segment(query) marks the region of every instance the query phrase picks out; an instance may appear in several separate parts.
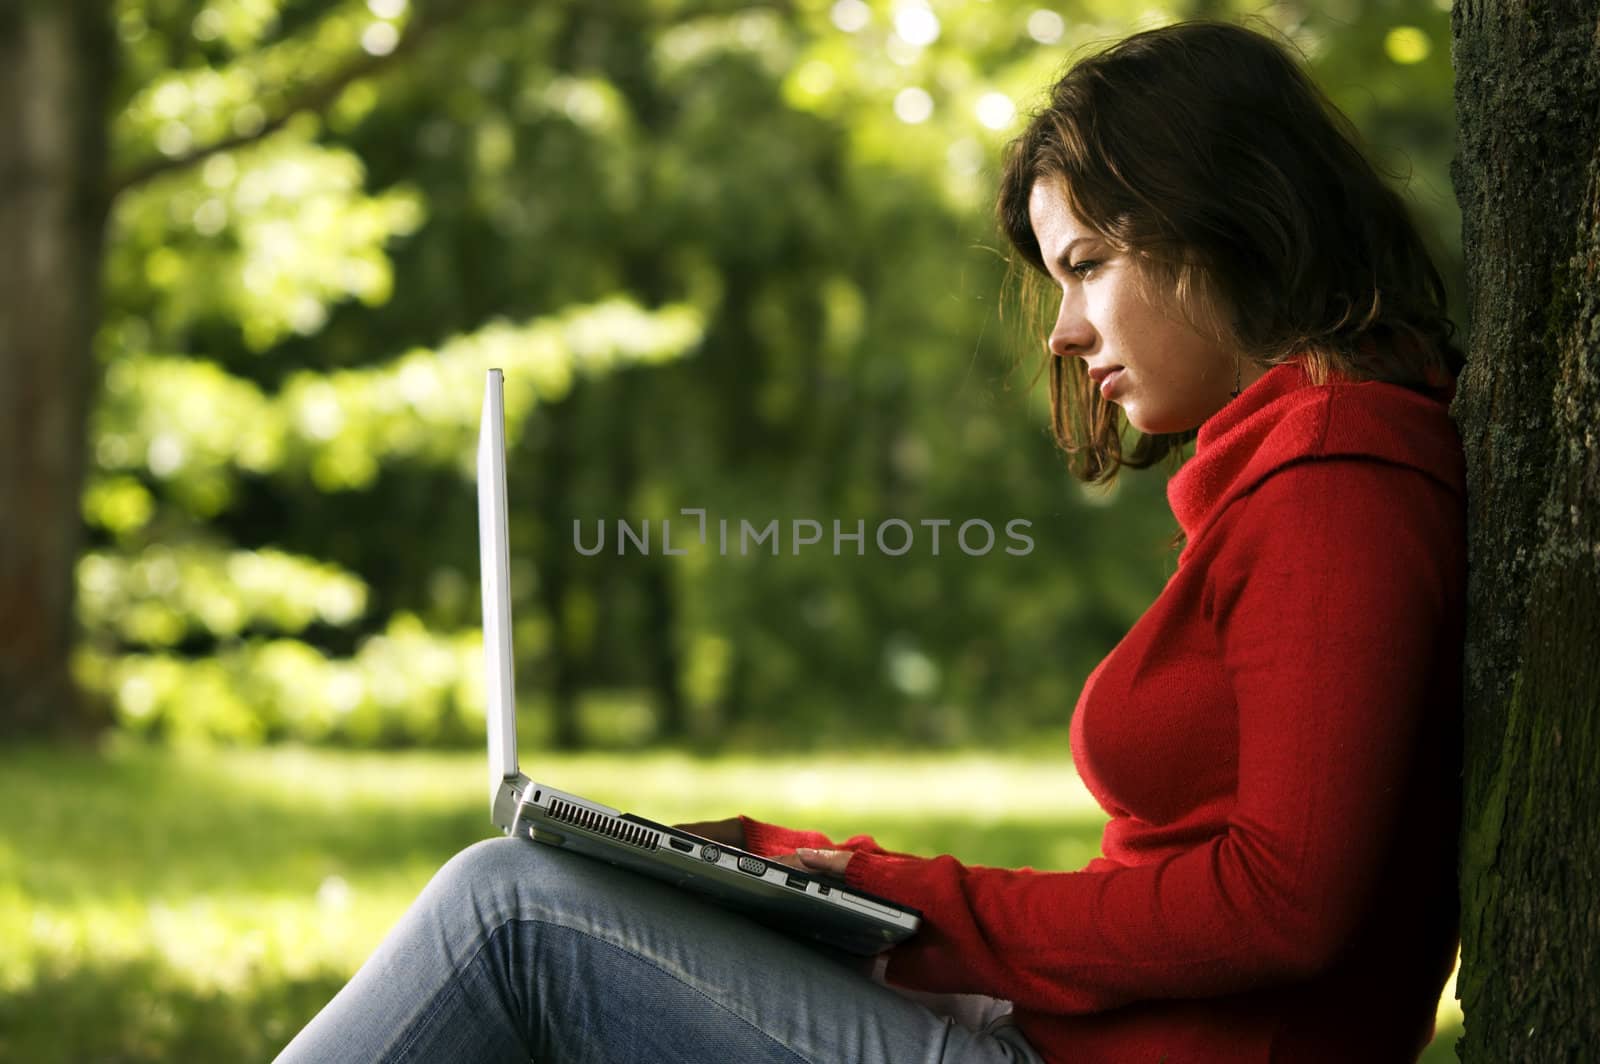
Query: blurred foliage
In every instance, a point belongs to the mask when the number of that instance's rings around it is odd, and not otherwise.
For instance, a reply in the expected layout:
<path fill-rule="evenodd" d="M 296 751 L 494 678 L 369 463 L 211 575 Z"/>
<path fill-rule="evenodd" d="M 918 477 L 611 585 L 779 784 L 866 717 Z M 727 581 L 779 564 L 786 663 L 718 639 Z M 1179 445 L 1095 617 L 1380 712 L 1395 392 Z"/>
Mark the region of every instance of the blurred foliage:
<path fill-rule="evenodd" d="M 1035 353 L 1045 324 L 1002 313 L 1006 256 L 986 216 L 999 150 L 1075 50 L 1161 19 L 1255 11 L 1218 1 L 1159 12 L 1117 0 L 1043 5 L 1039 0 L 803 0 L 766 7 L 716 0 L 517 4 L 504 0 L 116 0 L 114 18 L 122 52 L 100 356 L 104 369 L 83 509 L 94 539 L 78 570 L 84 639 L 77 670 L 123 727 L 151 736 L 250 743 L 288 738 L 359 744 L 476 743 L 481 732 L 473 450 L 484 368 L 506 368 L 519 688 L 530 734 L 555 744 L 662 741 L 821 744 L 887 736 L 922 745 L 1061 738 L 1083 677 L 1153 597 L 1173 564 L 1160 478 L 1132 476 L 1109 494 L 1071 484 L 1050 447 Z M 1447 11 L 1430 0 L 1262 8 L 1311 58 L 1317 77 L 1409 189 L 1459 294 L 1458 225 L 1446 178 L 1453 137 Z M 780 526 L 779 549 L 719 550 L 719 522 Z M 864 541 L 795 546 L 794 521 L 865 528 Z M 1001 535 L 992 551 L 962 552 L 956 532 L 981 520 Z M 616 522 L 654 529 L 653 549 L 617 551 Z M 915 534 L 903 555 L 880 548 L 873 532 L 896 520 Z M 576 550 L 576 530 L 603 527 L 614 539 L 592 558 Z M 1005 525 L 1027 520 L 1032 551 L 1006 554 Z"/>
<path fill-rule="evenodd" d="M 157 545 L 133 558 L 91 552 L 80 563 L 81 615 L 88 625 L 116 633 L 124 642 L 169 647 L 202 630 L 217 638 L 235 638 L 247 627 L 260 626 L 298 634 L 319 619 L 334 626 L 348 624 L 364 612 L 368 590 L 361 581 L 336 567 L 270 550 L 226 553 L 198 548 L 177 551 Z"/>
<path fill-rule="evenodd" d="M 183 739 L 224 739 L 254 743 L 271 736 L 291 735 L 312 741 L 336 739 L 366 745 L 418 741 L 433 744 L 479 742 L 484 731 L 480 645 L 477 631 L 444 636 L 428 632 L 413 615 L 395 614 L 384 632 L 365 639 L 352 657 L 332 660 L 304 639 L 258 638 L 237 643 L 196 659 L 169 652 L 130 652 L 107 658 L 85 655 L 79 667 L 99 687 L 114 693 L 121 722 L 129 730 Z"/>

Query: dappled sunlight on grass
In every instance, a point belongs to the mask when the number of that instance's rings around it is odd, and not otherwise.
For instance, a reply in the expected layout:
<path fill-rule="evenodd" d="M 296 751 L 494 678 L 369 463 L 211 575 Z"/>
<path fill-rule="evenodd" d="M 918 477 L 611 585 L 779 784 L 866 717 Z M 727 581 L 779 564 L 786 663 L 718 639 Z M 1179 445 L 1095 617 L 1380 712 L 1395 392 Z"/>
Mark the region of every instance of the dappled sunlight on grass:
<path fill-rule="evenodd" d="M 1057 757 L 1036 759 L 985 754 L 884 756 L 860 755 L 703 761 L 680 755 L 647 755 L 634 758 L 576 758 L 544 761 L 524 769 L 559 786 L 567 782 L 568 772 L 602 801 L 606 792 L 629 792 L 641 789 L 672 802 L 692 805 L 705 817 L 743 812 L 760 817 L 777 812 L 848 810 L 864 821 L 895 814 L 950 814 L 976 820 L 1059 819 L 1064 815 L 1090 815 L 1103 820 L 1097 806 L 1077 778 L 1064 748 Z"/>
<path fill-rule="evenodd" d="M 250 757 L 229 754 L 208 758 L 136 750 L 87 763 L 85 755 L 41 753 L 12 761 L 0 790 L 9 807 L 30 810 L 29 815 L 7 823 L 6 836 L 28 859 L 0 870 L 31 895 L 74 907 L 126 894 L 148 899 L 232 891 L 261 894 L 315 889 L 327 875 L 357 873 L 380 877 L 435 867 L 443 857 L 483 833 L 485 817 L 466 803 L 467 787 L 456 801 L 430 802 L 426 789 L 418 787 L 415 807 L 403 795 L 387 793 L 381 772 L 351 781 L 332 760 L 321 763 L 334 793 L 324 794 L 323 785 L 287 784 L 283 790 L 239 784 L 250 768 Z"/>
<path fill-rule="evenodd" d="M 45 970 L 33 984 L 0 998 L 0 1060 L 45 1064 L 97 1062 L 157 1062 L 268 1061 L 338 989 L 348 976 L 332 972 L 303 981 L 274 972 L 239 990 L 218 991 L 184 982 L 152 958 L 110 963 L 91 957 L 85 963 Z"/>
<path fill-rule="evenodd" d="M 1064 813 L 1101 814 L 1078 780 L 1064 749 L 1057 757 L 1032 759 L 1009 755 L 836 755 L 789 758 L 698 758 L 676 753 L 593 754 L 524 758 L 524 770 L 541 780 L 615 804 L 646 797 L 708 816 L 743 811 L 762 816 L 764 809 L 796 810 L 846 808 L 865 814 L 910 812 L 955 813 L 977 819 L 1058 818 Z M 467 805 L 485 806 L 482 754 L 335 752 L 294 748 L 238 751 L 219 755 L 166 755 L 228 794 L 266 799 L 282 805 L 349 810 L 352 804 L 375 809 L 400 801 L 408 811 L 456 811 Z"/>
<path fill-rule="evenodd" d="M 75 906 L 35 905 L 22 932 L 33 948 L 32 966 L 18 965 L 6 980 L 9 990 L 27 982 L 27 967 L 37 970 L 98 963 L 130 963 L 154 958 L 177 980 L 197 988 L 226 992 L 242 991 L 265 976 L 303 977 L 349 970 L 349 957 L 363 955 L 386 931 L 431 874 L 431 869 L 412 882 L 351 886 L 336 877 L 309 897 L 235 893 L 146 902 L 132 896 Z M 330 904 L 328 895 L 337 893 L 339 900 Z"/>

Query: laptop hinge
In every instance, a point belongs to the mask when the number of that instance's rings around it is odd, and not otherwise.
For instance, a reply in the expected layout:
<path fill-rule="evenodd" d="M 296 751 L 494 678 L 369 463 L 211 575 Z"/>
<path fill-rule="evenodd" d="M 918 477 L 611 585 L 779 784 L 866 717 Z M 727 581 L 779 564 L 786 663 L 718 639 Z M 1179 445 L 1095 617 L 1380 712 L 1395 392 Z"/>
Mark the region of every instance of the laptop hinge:
<path fill-rule="evenodd" d="M 515 827 L 522 796 L 531 781 L 525 776 L 520 774 L 503 779 L 495 795 L 492 810 L 492 820 L 495 825 L 507 833 L 512 833 Z"/>

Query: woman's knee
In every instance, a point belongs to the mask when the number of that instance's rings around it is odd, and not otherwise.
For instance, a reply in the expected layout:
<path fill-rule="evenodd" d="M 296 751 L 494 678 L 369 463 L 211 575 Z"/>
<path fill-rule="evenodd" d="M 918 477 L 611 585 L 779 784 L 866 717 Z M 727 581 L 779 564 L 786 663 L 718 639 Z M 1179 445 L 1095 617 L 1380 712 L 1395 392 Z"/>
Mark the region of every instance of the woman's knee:
<path fill-rule="evenodd" d="M 457 882 L 476 883 L 489 882 L 526 873 L 537 848 L 528 840 L 505 836 L 481 840 L 466 847 L 449 859 L 439 870 L 438 877 Z"/>
<path fill-rule="evenodd" d="M 474 912 L 487 921 L 550 916 L 576 903 L 590 906 L 607 895 L 606 877 L 613 871 L 603 864 L 523 839 L 503 837 L 479 841 L 457 853 L 440 869 L 426 891 L 433 905 Z"/>
<path fill-rule="evenodd" d="M 424 898 L 433 904 L 453 907 L 469 905 L 475 910 L 491 899 L 507 897 L 507 888 L 534 873 L 531 859 L 536 848 L 529 841 L 506 837 L 479 841 L 456 853 L 436 873 L 424 892 Z"/>

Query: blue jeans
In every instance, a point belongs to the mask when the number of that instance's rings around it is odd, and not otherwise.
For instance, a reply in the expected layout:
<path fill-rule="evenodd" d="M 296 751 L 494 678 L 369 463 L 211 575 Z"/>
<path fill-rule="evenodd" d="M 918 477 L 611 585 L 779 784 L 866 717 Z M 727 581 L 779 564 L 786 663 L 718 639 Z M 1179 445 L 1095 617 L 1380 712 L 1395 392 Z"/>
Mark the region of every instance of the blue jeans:
<path fill-rule="evenodd" d="M 475 844 L 448 862 L 356 975 L 283 1051 L 280 1062 L 615 1062 L 619 1064 L 848 1062 L 852 1064 L 1040 1064 L 1041 1059 L 1006 1020 L 974 1032 L 869 979 L 855 963 L 783 936 L 663 885 L 592 860 L 525 840 L 502 838 Z"/>

